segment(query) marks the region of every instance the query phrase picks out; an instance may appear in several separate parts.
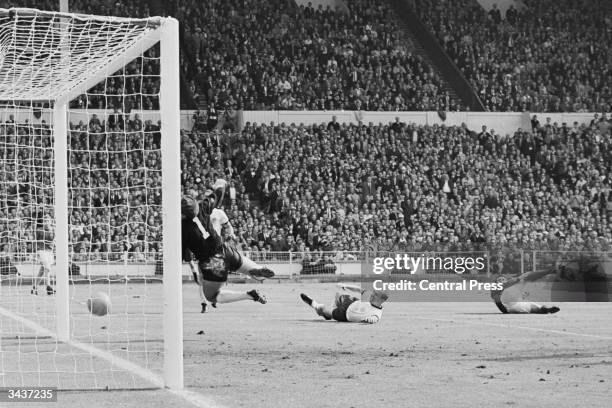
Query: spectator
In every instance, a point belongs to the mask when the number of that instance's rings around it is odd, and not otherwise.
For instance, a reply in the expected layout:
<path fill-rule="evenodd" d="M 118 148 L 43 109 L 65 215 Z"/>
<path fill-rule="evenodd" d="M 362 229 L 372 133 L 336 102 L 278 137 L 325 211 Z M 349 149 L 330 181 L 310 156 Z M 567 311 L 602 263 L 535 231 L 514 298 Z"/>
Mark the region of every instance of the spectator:
<path fill-rule="evenodd" d="M 208 131 L 213 131 L 216 127 L 218 123 L 218 114 L 216 109 L 214 103 L 211 103 L 207 111 L 207 127 Z"/>
<path fill-rule="evenodd" d="M 473 0 L 461 0 L 446 8 L 440 0 L 415 0 L 417 12 L 478 93 L 488 111 L 571 112 L 598 111 L 610 111 L 612 107 L 612 87 L 610 83 L 610 65 L 605 56 L 609 55 L 608 25 L 602 2 L 562 0 L 525 0 L 523 9 L 508 8 L 504 22 L 496 6 L 487 14 L 481 5 Z"/>

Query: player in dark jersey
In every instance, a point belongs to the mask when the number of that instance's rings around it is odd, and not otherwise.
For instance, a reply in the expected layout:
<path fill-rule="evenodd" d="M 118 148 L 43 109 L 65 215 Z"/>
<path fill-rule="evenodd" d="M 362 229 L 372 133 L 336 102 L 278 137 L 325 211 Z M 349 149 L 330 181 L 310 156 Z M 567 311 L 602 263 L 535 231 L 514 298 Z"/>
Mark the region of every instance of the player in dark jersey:
<path fill-rule="evenodd" d="M 254 289 L 247 292 L 239 292 L 221 289 L 226 283 L 230 272 L 242 272 L 254 277 L 270 278 L 274 276 L 273 272 L 267 268 L 263 268 L 244 257 L 233 247 L 223 241 L 220 235 L 213 226 L 210 217 L 213 207 L 212 200 L 207 199 L 199 203 L 192 196 L 184 195 L 181 201 L 183 259 L 190 262 L 195 261 L 198 269 L 192 268 L 204 298 L 209 301 L 216 307 L 216 303 L 227 303 L 245 300 L 252 300 L 263 304 L 267 303 L 266 297 L 258 291 Z M 206 303 L 202 298 L 202 313 L 206 308 Z"/>
<path fill-rule="evenodd" d="M 46 287 L 46 291 L 48 295 L 52 295 L 56 292 L 51 285 L 50 278 L 50 271 L 51 267 L 54 262 L 53 246 L 54 234 L 52 230 L 52 225 L 51 220 L 45 219 L 36 223 L 35 240 L 35 248 L 37 252 L 37 256 L 40 267 L 37 277 L 33 279 L 32 284 L 31 294 L 38 295 L 38 286 L 41 280 L 44 280 Z"/>
<path fill-rule="evenodd" d="M 502 313 L 507 314 L 525 314 L 529 313 L 540 314 L 548 314 L 557 313 L 560 309 L 554 305 L 550 307 L 541 305 L 535 302 L 525 301 L 519 290 L 514 290 L 508 291 L 509 288 L 518 289 L 515 285 L 527 281 L 535 281 L 545 276 L 557 272 L 553 269 L 550 270 L 537 272 L 529 272 L 513 278 L 509 279 L 503 276 L 497 277 L 497 283 L 503 284 L 503 289 L 499 290 L 492 290 L 490 294 L 495 304 Z M 507 295 L 502 299 L 503 294 Z"/>

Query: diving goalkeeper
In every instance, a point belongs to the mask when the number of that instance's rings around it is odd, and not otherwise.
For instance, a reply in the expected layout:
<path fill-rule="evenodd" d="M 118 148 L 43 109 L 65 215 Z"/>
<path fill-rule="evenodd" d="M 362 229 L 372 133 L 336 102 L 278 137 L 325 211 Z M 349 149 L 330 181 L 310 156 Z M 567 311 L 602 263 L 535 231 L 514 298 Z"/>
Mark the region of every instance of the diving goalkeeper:
<path fill-rule="evenodd" d="M 207 197 L 200 204 L 192 196 L 184 195 L 181 202 L 183 260 L 189 261 L 200 288 L 202 307 L 202 313 L 206 308 L 206 300 L 210 301 L 215 307 L 217 303 L 227 303 L 245 300 L 252 300 L 263 304 L 267 303 L 266 297 L 255 289 L 245 292 L 238 292 L 221 288 L 226 284 L 229 272 L 241 273 L 255 277 L 269 278 L 274 276 L 273 271 L 258 265 L 251 260 L 243 256 L 233 247 L 223 242 L 220 233 L 220 228 L 216 228 L 212 215 L 214 208 L 214 197 Z"/>
<path fill-rule="evenodd" d="M 356 297 L 338 292 L 336 294 L 333 307 L 317 302 L 305 294 L 300 294 L 301 299 L 307 304 L 313 308 L 318 315 L 323 317 L 327 320 L 335 320 L 341 322 L 350 322 L 374 324 L 379 322 L 382 316 L 382 304 L 388 299 L 388 295 L 384 292 L 373 290 L 369 297 L 369 301 L 365 302 Z M 339 286 L 343 289 L 363 294 L 361 288 L 350 285 Z"/>

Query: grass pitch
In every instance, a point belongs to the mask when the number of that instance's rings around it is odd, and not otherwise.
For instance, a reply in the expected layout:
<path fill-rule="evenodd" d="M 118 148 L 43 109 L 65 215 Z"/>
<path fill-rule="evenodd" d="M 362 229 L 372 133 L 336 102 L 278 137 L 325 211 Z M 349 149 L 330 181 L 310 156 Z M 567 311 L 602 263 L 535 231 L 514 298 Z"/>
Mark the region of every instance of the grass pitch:
<path fill-rule="evenodd" d="M 612 303 L 563 303 L 557 315 L 501 315 L 492 303 L 387 303 L 380 323 L 373 325 L 328 322 L 319 317 L 299 299 L 299 293 L 304 292 L 321 302 L 331 302 L 338 287 L 331 283 L 297 283 L 233 284 L 228 287 L 238 291 L 255 287 L 265 292 L 271 301 L 266 305 L 244 302 L 222 305 L 201 315 L 196 286 L 187 282 L 184 286 L 184 328 L 185 382 L 188 390 L 204 395 L 216 406 L 233 407 L 408 407 L 472 407 L 476 406 L 555 407 L 608 407 L 612 397 Z M 153 371 L 158 372 L 161 366 L 161 300 L 160 285 L 147 285 L 146 300 L 141 296 L 142 284 L 128 284 L 113 301 L 114 313 L 107 318 L 90 319 L 83 305 L 74 304 L 75 331 L 85 341 L 104 343 L 112 332 L 110 350 L 120 356 L 125 352 L 136 362 L 142 357 Z M 163 390 L 86 392 L 77 389 L 60 392 L 57 407 L 188 407 L 189 403 Z M 88 288 L 76 285 L 74 299 L 82 298 Z M 106 377 L 101 373 L 96 380 L 103 386 Z M 118 381 L 111 370 L 107 381 Z M 3 317 L 3 329 L 13 328 Z M 4 352 L 11 344 L 3 337 Z"/>

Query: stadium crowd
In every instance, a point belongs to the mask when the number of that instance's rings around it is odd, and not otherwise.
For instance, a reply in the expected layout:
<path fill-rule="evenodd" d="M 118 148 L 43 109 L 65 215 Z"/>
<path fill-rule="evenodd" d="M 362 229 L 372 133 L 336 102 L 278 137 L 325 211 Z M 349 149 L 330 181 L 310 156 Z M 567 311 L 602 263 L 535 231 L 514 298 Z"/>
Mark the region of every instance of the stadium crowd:
<path fill-rule="evenodd" d="M 414 0 L 415 7 L 421 19 L 429 28 L 470 82 L 489 111 L 578 112 L 610 111 L 612 106 L 612 80 L 610 43 L 611 19 L 605 12 L 605 1 L 569 0 L 523 0 L 524 8 L 516 9 L 511 6 L 503 16 L 496 6 L 488 12 L 475 0 L 461 0 L 450 2 L 442 0 Z"/>
<path fill-rule="evenodd" d="M 437 74 L 420 56 L 414 53 L 412 41 L 402 30 L 387 3 L 371 0 L 353 0 L 345 2 L 348 9 L 315 8 L 310 5 L 297 7 L 286 0 L 261 1 L 215 0 L 204 4 L 196 1 L 183 2 L 176 15 L 185 26 L 184 49 L 194 51 L 184 57 L 189 63 L 184 66 L 186 76 L 192 79 L 191 88 L 199 98 L 219 106 L 231 106 L 246 110 L 269 109 L 444 110 L 456 110 L 458 106 L 445 89 Z"/>
<path fill-rule="evenodd" d="M 291 0 L 215 0 L 205 3 L 194 0 L 185 0 L 175 3 L 159 3 L 157 13 L 177 16 L 182 25 L 181 70 L 191 98 L 199 105 L 248 110 L 278 109 L 425 110 L 456 110 L 461 108 L 433 69 L 415 50 L 412 38 L 401 26 L 387 2 L 372 0 L 348 0 L 338 9 L 297 5 Z M 488 111 L 609 111 L 612 104 L 609 34 L 612 20 L 600 11 L 601 2 L 562 0 L 525 0 L 522 8 L 511 7 L 503 16 L 496 6 L 488 13 L 476 0 L 461 0 L 452 3 L 442 0 L 413 0 L 414 5 L 421 19 L 431 30 L 480 96 Z M 141 67 L 145 74 L 155 72 L 156 50 L 140 61 L 74 102 L 75 106 L 99 107 L 107 103 L 101 93 L 142 92 L 144 96 L 128 101 L 127 112 L 132 107 L 156 108 L 149 96 L 158 91 L 156 82 L 131 83 L 131 74 Z M 148 2 L 74 0 L 70 9 L 76 12 L 145 17 L 152 13 Z M 57 10 L 57 3 L 46 0 L 23 0 L 19 5 Z"/>
<path fill-rule="evenodd" d="M 69 138 L 69 170 L 68 174 L 70 235 L 74 260 L 136 260 L 155 259 L 155 254 L 161 250 L 161 175 L 159 124 L 148 120 L 142 121 L 138 114 L 130 115 L 111 114 L 108 118 L 99 118 L 94 114 L 88 122 L 70 123 Z M 54 198 L 52 132 L 48 124 L 16 123 L 12 117 L 0 126 L 1 163 L 0 204 L 0 251 L 26 257 L 45 247 L 52 247 L 53 243 L 41 235 L 47 223 L 52 224 Z"/>
<path fill-rule="evenodd" d="M 284 251 L 317 251 L 470 250 L 479 248 L 572 249 L 604 250 L 612 244 L 612 151 L 609 119 L 602 115 L 589 125 L 542 123 L 534 116 L 531 129 L 519 129 L 512 135 L 500 135 L 491 130 L 451 126 L 420 126 L 405 123 L 344 125 L 334 121 L 316 126 L 247 123 L 244 129 L 203 132 L 217 124 L 181 134 L 183 188 L 200 196 L 213 189 L 236 226 L 236 243 L 244 250 L 262 254 Z M 208 106 L 253 109 L 449 110 L 458 108 L 431 67 L 416 54 L 386 3 L 370 0 L 347 0 L 348 10 L 298 7 L 283 0 L 213 0 L 205 4 L 191 0 L 167 5 L 183 24 L 181 67 L 193 93 Z M 473 84 L 490 110 L 580 111 L 610 108 L 610 68 L 605 22 L 582 2 L 551 8 L 551 0 L 525 1 L 526 10 L 486 13 L 472 0 L 461 0 L 461 6 L 432 0 L 415 0 L 417 10 Z M 71 103 L 71 108 L 105 108 L 115 113 L 69 125 L 72 251 L 79 256 L 97 258 L 119 253 L 138 260 L 161 249 L 159 123 L 141 119 L 132 109 L 158 109 L 159 51 L 154 49 Z M 33 204 L 50 210 L 53 197 L 50 187 L 51 139 L 49 126 L 17 123 L 12 118 L 0 126 L 3 159 L 0 219 L 0 246 L 16 254 L 34 252 L 41 221 L 51 213 L 38 213 Z M 97 2 L 75 0 L 74 11 L 146 17 L 150 11 L 145 2 Z M 55 8 L 55 2 L 31 0 L 24 5 Z"/>
<path fill-rule="evenodd" d="M 109 253 L 127 255 L 130 259 L 141 260 L 153 256 L 161 250 L 162 233 L 161 204 L 161 167 L 160 124 L 149 120 L 144 121 L 136 114 L 131 116 L 111 114 L 105 122 L 95 115 L 86 123 L 70 124 L 69 139 L 69 168 L 70 220 L 73 249 L 76 259 L 106 259 Z"/>
<path fill-rule="evenodd" d="M 501 135 L 483 127 L 479 132 L 456 126 L 418 126 L 406 123 L 345 125 L 334 121 L 322 125 L 247 124 L 241 132 L 184 132 L 181 136 L 183 190 L 201 196 L 213 190 L 235 226 L 237 244 L 244 250 L 262 254 L 283 251 L 347 251 L 347 256 L 354 251 L 440 251 L 500 248 L 609 250 L 612 243 L 612 152 L 611 123 L 606 117 L 596 117 L 590 125 L 542 123 L 534 115 L 531 129 L 518 129 L 514 135 Z M 70 123 L 69 146 L 70 228 L 74 254 L 89 259 L 127 258 L 140 260 L 161 250 L 160 125 L 133 115 L 111 115 L 107 118 L 92 116 L 89 122 Z M 9 121 L 0 126 L 3 160 L 0 220 L 0 245 L 18 245 L 9 252 L 32 253 L 43 218 L 52 216 L 52 206 L 50 130 L 47 126 Z"/>
<path fill-rule="evenodd" d="M 283 0 L 214 0 L 206 2 L 186 0 L 176 3 L 159 3 L 167 9 L 156 11 L 178 17 L 182 27 L 181 66 L 183 76 L 195 104 L 225 108 L 255 110 L 268 109 L 289 110 L 298 109 L 409 110 L 458 110 L 461 106 L 449 93 L 436 72 L 414 49 L 411 37 L 403 31 L 388 4 L 374 0 L 352 0 L 346 2 L 347 9 L 314 8 L 310 5 L 298 7 L 293 1 Z M 141 88 L 132 75 L 140 69 L 147 75 L 156 71 L 156 52 L 146 53 L 144 61 L 138 61 L 73 102 L 73 106 L 98 108 L 105 104 L 128 111 L 132 108 L 156 109 L 150 97 L 158 88 L 156 81 L 145 81 Z M 146 1 L 106 1 L 76 0 L 70 4 L 73 12 L 145 17 L 152 13 Z M 106 100 L 102 95 L 132 93 L 142 96 L 126 101 L 130 107 L 124 108 Z M 58 5 L 47 0 L 23 1 L 25 6 L 56 10 Z"/>
<path fill-rule="evenodd" d="M 548 122 L 541 124 L 534 118 L 534 129 L 520 129 L 513 135 L 500 135 L 485 127 L 474 133 L 465 127 L 417 126 L 397 122 L 389 125 L 343 125 L 333 122 L 316 126 L 257 125 L 248 123 L 240 134 L 225 137 L 185 133 L 182 138 L 184 190 L 202 193 L 208 188 L 223 192 L 222 202 L 237 227 L 237 235 L 243 249 L 255 251 L 366 250 L 460 250 L 504 246 L 529 249 L 608 249 L 612 241 L 612 192 L 611 188 L 612 155 L 609 120 L 600 117 L 589 126 L 568 126 Z"/>

